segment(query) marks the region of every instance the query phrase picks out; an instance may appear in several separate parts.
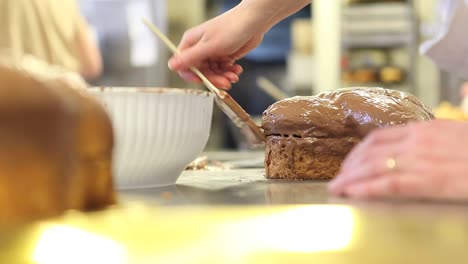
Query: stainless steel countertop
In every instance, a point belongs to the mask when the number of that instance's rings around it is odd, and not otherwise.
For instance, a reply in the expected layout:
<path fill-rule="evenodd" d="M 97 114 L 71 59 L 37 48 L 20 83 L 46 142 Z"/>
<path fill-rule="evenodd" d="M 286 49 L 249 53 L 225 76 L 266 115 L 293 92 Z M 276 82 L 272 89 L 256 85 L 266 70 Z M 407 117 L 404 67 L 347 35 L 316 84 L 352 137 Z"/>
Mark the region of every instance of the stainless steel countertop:
<path fill-rule="evenodd" d="M 321 204 L 330 202 L 326 190 L 327 181 L 297 181 L 267 180 L 264 176 L 263 160 L 264 152 L 212 152 L 204 154 L 210 160 L 214 160 L 239 167 L 247 167 L 225 170 L 209 171 L 205 170 L 191 171 L 184 171 L 175 186 L 135 190 L 121 191 L 121 199 L 132 199 L 136 198 L 163 205 L 181 205 L 185 206 L 196 205 L 255 205 L 278 204 Z"/>
<path fill-rule="evenodd" d="M 184 210 L 208 206 L 218 216 L 223 214 L 228 218 L 251 209 L 249 219 L 257 212 L 271 208 L 294 208 L 305 205 L 303 212 L 284 220 L 283 224 L 276 226 L 267 218 L 259 222 L 255 228 L 270 229 L 272 234 L 279 233 L 269 239 L 282 241 L 277 251 L 269 249 L 268 254 L 257 253 L 262 251 L 245 245 L 254 253 L 249 257 L 234 258 L 233 263 L 410 263 L 468 263 L 468 203 L 454 203 L 411 201 L 354 201 L 332 197 L 327 194 L 327 181 L 290 181 L 268 180 L 264 178 L 264 169 L 253 169 L 238 169 L 223 171 L 185 171 L 181 176 L 176 186 L 122 192 L 123 199 L 145 201 L 145 203 L 164 208 L 180 208 Z M 351 235 L 352 240 L 346 247 L 338 250 L 319 250 L 315 252 L 305 250 L 306 253 L 299 253 L 301 248 L 310 242 L 311 247 L 315 243 L 326 248 L 329 240 L 332 245 L 338 240 Z M 257 238 L 266 234 L 262 231 L 240 228 L 235 231 L 248 240 Z M 224 261 L 231 258 L 225 251 L 230 243 L 210 241 L 219 244 L 215 245 L 224 253 L 214 253 L 223 256 L 217 260 Z M 352 212 L 352 235 L 346 233 L 348 222 L 345 211 Z M 286 245 L 302 240 L 290 252 Z M 217 239 L 230 241 L 232 237 L 221 235 Z M 290 235 L 293 242 L 281 237 Z M 212 258 L 205 256 L 199 264 Z M 229 155 L 224 154 L 220 156 L 229 160 Z M 207 248 L 198 248 L 203 252 L 207 252 Z M 303 238 L 298 230 L 303 230 Z M 314 243 L 314 236 L 319 236 Z M 207 214 L 205 219 L 212 217 Z"/>
<path fill-rule="evenodd" d="M 326 190 L 327 181 L 294 181 L 268 180 L 264 178 L 264 169 L 235 169 L 237 170 L 217 171 L 184 171 L 175 186 L 135 190 L 120 191 L 121 199 L 141 199 L 146 201 L 163 205 L 181 205 L 185 206 L 198 205 L 256 205 L 279 204 L 325 204 L 330 202 Z"/>
<path fill-rule="evenodd" d="M 194 171 L 184 171 L 175 186 L 120 191 L 120 197 L 124 200 L 141 200 L 152 205 L 173 206 L 202 206 L 207 205 L 211 206 L 260 205 L 294 205 L 343 204 L 351 206 L 370 205 L 385 208 L 412 207 L 429 208 L 429 212 L 433 207 L 442 208 L 451 208 L 455 207 L 468 212 L 468 203 L 421 202 L 415 201 L 383 201 L 361 202 L 332 197 L 327 192 L 328 181 L 303 181 L 269 180 L 264 177 L 263 158 L 264 152 L 213 152 L 204 154 L 210 159 L 230 164 L 242 165 L 247 168 L 209 171 L 204 170 Z"/>
<path fill-rule="evenodd" d="M 0 237 L 0 263 L 37 263 L 42 264 L 65 263 L 175 263 L 192 263 L 196 264 L 217 263 L 333 263 L 359 264 L 390 263 L 468 263 L 468 204 L 404 201 L 387 201 L 359 202 L 329 197 L 326 191 L 326 182 L 306 181 L 302 182 L 270 181 L 263 178 L 263 169 L 254 168 L 223 171 L 185 171 L 175 186 L 137 190 L 122 191 L 120 197 L 121 202 L 118 206 L 96 213 L 71 212 L 62 217 L 33 224 L 25 228 L 4 233 Z M 243 153 L 219 153 L 211 157 L 226 161 L 247 158 L 255 161 L 255 155 Z"/>

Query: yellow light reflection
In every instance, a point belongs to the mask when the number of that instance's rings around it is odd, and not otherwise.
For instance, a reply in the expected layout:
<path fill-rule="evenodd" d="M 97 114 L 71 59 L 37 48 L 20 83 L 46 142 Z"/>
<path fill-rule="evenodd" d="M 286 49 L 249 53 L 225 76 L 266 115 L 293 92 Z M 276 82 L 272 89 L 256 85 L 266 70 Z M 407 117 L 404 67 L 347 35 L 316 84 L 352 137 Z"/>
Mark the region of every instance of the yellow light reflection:
<path fill-rule="evenodd" d="M 65 263 L 72 264 L 84 263 L 91 264 L 99 264 L 103 263 L 122 264 L 127 263 L 126 257 L 126 253 L 123 247 L 114 241 L 76 228 L 56 225 L 45 228 L 41 234 L 38 242 L 33 254 L 33 261 L 39 264 L 61 264 Z"/>
<path fill-rule="evenodd" d="M 354 220 L 352 209 L 344 206 L 309 206 L 289 209 L 281 213 L 262 217 L 240 223 L 234 233 L 243 234 L 244 236 L 235 237 L 235 248 L 241 251 L 264 250 L 275 251 L 304 253 L 326 251 L 336 251 L 345 249 L 350 245 L 353 236 Z"/>

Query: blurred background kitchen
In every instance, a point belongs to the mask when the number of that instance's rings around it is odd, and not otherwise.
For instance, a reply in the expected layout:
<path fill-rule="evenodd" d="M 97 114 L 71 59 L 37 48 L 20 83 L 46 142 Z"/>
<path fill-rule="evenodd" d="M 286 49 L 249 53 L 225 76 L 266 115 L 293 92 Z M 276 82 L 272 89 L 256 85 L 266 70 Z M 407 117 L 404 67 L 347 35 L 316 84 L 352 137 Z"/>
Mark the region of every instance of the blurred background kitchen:
<path fill-rule="evenodd" d="M 279 25 L 267 36 L 264 44 L 250 54 L 241 63 L 246 69 L 241 82 L 236 85 L 231 93 L 251 115 L 258 118 L 268 105 L 285 96 L 310 95 L 325 90 L 348 86 L 379 86 L 408 91 L 418 96 L 429 106 L 436 107 L 445 101 L 457 106 L 461 101 L 460 88 L 464 80 L 441 71 L 428 59 L 420 55 L 418 49 L 421 42 L 434 36 L 438 31 L 437 25 L 443 18 L 440 14 L 443 0 L 314 0 L 311 5 L 297 15 Z M 81 10 L 93 27 L 103 56 L 104 70 L 101 77 L 93 81 L 92 85 L 125 86 L 161 86 L 204 89 L 184 82 L 167 69 L 168 52 L 150 33 L 142 24 L 140 18 L 144 17 L 151 18 L 153 22 L 166 31 L 174 42 L 178 42 L 185 30 L 216 15 L 239 2 L 233 0 L 79 0 Z M 208 150 L 244 148 L 244 138 L 226 119 L 222 113 L 216 107 Z"/>

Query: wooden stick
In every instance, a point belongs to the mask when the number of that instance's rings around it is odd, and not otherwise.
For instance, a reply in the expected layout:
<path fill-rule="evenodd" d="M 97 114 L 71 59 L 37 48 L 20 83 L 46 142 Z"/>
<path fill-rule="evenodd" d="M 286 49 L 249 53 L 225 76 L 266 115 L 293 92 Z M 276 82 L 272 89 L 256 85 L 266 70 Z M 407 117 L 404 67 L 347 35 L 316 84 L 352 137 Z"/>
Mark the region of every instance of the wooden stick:
<path fill-rule="evenodd" d="M 247 125 L 257 138 L 258 140 L 263 142 L 266 140 L 264 135 L 262 131 L 254 122 L 241 106 L 230 96 L 227 92 L 220 90 L 211 83 L 206 76 L 202 73 L 195 67 L 190 67 L 191 71 L 195 73 L 202 81 L 209 90 L 215 94 L 216 98 L 221 99 L 216 101 L 222 110 L 239 126 L 237 120 L 239 119 Z M 178 49 L 157 27 L 147 20 L 143 18 L 143 21 L 154 34 L 165 43 L 168 48 L 175 54 L 179 53 Z M 226 107 L 231 111 L 226 111 Z M 234 115 L 233 117 L 232 112 Z"/>
<path fill-rule="evenodd" d="M 175 44 L 171 42 L 171 40 L 166 37 L 158 28 L 146 19 L 143 19 L 143 21 L 152 32 L 159 38 L 160 38 L 163 43 L 165 43 L 168 48 L 175 54 L 179 54 L 179 51 Z M 197 68 L 193 67 L 190 67 L 191 71 L 195 73 L 202 81 L 209 90 L 217 95 L 219 95 L 219 89 L 214 86 L 203 73 L 200 72 Z"/>

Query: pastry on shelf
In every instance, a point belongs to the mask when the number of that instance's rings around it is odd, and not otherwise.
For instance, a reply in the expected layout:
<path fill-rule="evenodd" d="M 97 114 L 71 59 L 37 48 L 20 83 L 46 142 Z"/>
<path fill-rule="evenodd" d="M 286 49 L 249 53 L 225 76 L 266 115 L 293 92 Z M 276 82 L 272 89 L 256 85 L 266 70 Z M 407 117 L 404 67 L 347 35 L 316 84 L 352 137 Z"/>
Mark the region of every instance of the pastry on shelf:
<path fill-rule="evenodd" d="M 400 83 L 404 81 L 405 75 L 404 71 L 401 68 L 393 66 L 386 66 L 381 69 L 379 74 L 381 82 L 390 84 L 393 83 Z"/>
<path fill-rule="evenodd" d="M 353 74 L 353 81 L 356 83 L 366 84 L 367 83 L 374 83 L 378 81 L 378 74 L 376 70 L 369 68 L 362 68 L 355 70 Z"/>

